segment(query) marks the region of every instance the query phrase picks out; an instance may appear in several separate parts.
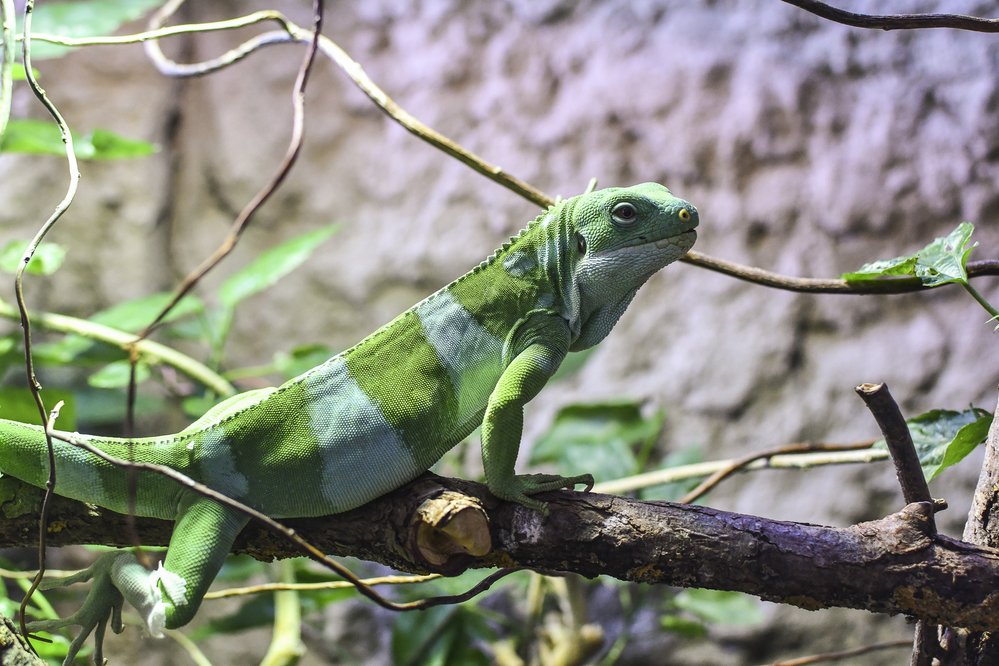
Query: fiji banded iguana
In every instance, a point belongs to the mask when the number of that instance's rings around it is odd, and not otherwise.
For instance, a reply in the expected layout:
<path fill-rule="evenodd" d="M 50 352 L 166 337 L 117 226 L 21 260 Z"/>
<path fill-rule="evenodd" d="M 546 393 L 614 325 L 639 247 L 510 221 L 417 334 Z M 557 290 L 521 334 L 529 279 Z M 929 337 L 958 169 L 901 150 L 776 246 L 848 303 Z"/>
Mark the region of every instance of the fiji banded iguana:
<path fill-rule="evenodd" d="M 414 479 L 481 424 L 482 456 L 487 485 L 494 495 L 542 511 L 546 505 L 531 495 L 593 481 L 591 476 L 514 475 L 525 406 L 551 378 L 568 352 L 589 348 L 606 337 L 640 287 L 655 272 L 684 255 L 695 241 L 698 211 L 659 184 L 647 183 L 627 188 L 609 188 L 570 198 L 549 208 L 481 264 L 405 312 L 352 347 L 279 387 L 250 391 L 225 400 L 177 435 L 132 440 L 79 436 L 110 455 L 169 466 L 274 518 L 322 516 L 355 508 Z M 128 550 L 106 553 L 73 580 L 94 579 L 83 607 L 67 619 L 33 622 L 30 628 L 50 630 L 74 624 L 82 627 L 65 661 L 70 664 L 86 637 L 96 629 L 98 664 L 107 620 L 119 631 L 123 597 L 140 612 L 153 636 L 191 620 L 247 517 L 153 472 L 138 473 L 134 514 L 176 521 L 163 564 L 148 572 Z M 126 472 L 81 449 L 55 439 L 56 493 L 124 513 L 129 512 Z M 0 472 L 43 487 L 48 476 L 45 438 L 40 427 L 0 419 Z"/>

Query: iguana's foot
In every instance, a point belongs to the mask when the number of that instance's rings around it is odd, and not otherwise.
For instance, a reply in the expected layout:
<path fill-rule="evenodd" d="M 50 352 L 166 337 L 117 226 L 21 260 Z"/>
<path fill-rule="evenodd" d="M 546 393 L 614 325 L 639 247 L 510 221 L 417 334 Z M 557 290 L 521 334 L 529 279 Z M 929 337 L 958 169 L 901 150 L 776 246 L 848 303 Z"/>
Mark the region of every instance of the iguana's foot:
<path fill-rule="evenodd" d="M 104 663 L 103 656 L 103 640 L 109 618 L 113 632 L 120 633 L 123 629 L 121 615 L 123 596 L 112 581 L 110 572 L 114 558 L 121 553 L 109 553 L 97 559 L 90 567 L 68 577 L 43 581 L 39 589 L 51 589 L 93 579 L 93 583 L 84 603 L 78 611 L 67 618 L 52 620 L 39 620 L 28 623 L 28 631 L 55 631 L 71 626 L 79 626 L 82 630 L 72 639 L 62 666 L 71 666 L 87 638 L 93 633 L 95 637 L 94 663 L 99 665 Z"/>
<path fill-rule="evenodd" d="M 572 489 L 579 484 L 584 484 L 586 492 L 590 491 L 595 483 L 592 475 L 586 474 L 569 477 L 551 474 L 526 474 L 516 475 L 501 483 L 494 483 L 490 485 L 490 491 L 499 498 L 517 503 L 540 512 L 544 515 L 548 515 L 548 504 L 529 496 L 539 493 L 563 489 Z"/>
<path fill-rule="evenodd" d="M 124 597 L 128 597 L 144 619 L 151 634 L 160 638 L 165 624 L 165 606 L 160 585 L 173 598 L 183 592 L 183 581 L 177 582 L 176 577 L 160 567 L 153 571 L 147 570 L 130 551 L 108 552 L 97 559 L 90 567 L 69 577 L 44 581 L 40 588 L 50 589 L 93 579 L 91 587 L 83 604 L 77 612 L 65 619 L 36 621 L 28 624 L 29 631 L 54 631 L 70 626 L 79 626 L 82 630 L 72 641 L 63 664 L 70 666 L 87 638 L 93 633 L 95 641 L 94 662 L 103 665 L 103 641 L 109 619 L 114 633 L 121 633 L 123 629 L 121 614 Z"/>

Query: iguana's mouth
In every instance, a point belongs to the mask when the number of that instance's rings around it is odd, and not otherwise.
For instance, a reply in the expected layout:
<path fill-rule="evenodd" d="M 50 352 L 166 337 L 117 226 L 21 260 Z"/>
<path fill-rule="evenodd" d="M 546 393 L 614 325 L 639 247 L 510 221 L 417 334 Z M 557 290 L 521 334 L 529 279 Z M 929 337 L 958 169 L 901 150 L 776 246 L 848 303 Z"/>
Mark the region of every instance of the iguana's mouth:
<path fill-rule="evenodd" d="M 666 249 L 672 247 L 685 247 L 689 249 L 694 243 L 696 239 L 696 232 L 692 229 L 656 240 L 651 240 L 644 236 L 638 236 L 622 247 L 621 249 L 626 248 L 646 247 L 653 246 L 658 249 Z"/>
<path fill-rule="evenodd" d="M 696 238 L 696 233 L 693 229 L 682 233 L 664 238 L 654 242 L 655 247 L 658 249 L 665 249 L 671 246 L 684 246 L 682 245 L 692 246 Z"/>

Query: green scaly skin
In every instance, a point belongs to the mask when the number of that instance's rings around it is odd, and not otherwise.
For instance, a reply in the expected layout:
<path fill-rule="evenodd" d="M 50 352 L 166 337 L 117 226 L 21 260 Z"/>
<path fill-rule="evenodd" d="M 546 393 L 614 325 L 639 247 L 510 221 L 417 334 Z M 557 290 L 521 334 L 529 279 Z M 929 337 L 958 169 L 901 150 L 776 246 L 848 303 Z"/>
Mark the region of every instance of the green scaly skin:
<path fill-rule="evenodd" d="M 646 183 L 627 188 L 610 188 L 570 198 L 548 209 L 480 265 L 411 308 L 351 348 L 281 386 L 240 394 L 218 405 L 186 429 L 174 435 L 133 440 L 79 436 L 112 456 L 167 466 L 275 518 L 324 516 L 357 507 L 414 479 L 481 424 L 483 465 L 489 489 L 498 497 L 544 512 L 546 505 L 531 495 L 593 482 L 592 476 L 516 475 L 514 469 L 522 433 L 524 405 L 542 389 L 568 353 L 592 347 L 608 334 L 641 286 L 655 272 L 684 255 L 695 242 L 698 211 L 659 184 Z M 121 631 L 120 610 L 124 599 L 139 610 L 153 635 L 189 622 L 247 519 L 240 514 L 154 473 L 139 473 L 134 513 L 176 521 L 164 563 L 151 573 L 129 552 L 107 553 L 73 580 L 94 579 L 90 594 L 79 611 L 67 619 L 32 623 L 32 630 L 81 626 L 64 663 L 70 664 L 87 636 L 95 631 L 97 664 L 102 662 L 101 643 L 109 618 L 114 631 Z M 56 440 L 57 494 L 127 513 L 126 473 L 94 455 Z M 41 428 L 0 419 L 0 471 L 41 487 L 47 480 L 47 453 Z M 288 479 L 295 479 L 295 492 L 289 492 Z"/>

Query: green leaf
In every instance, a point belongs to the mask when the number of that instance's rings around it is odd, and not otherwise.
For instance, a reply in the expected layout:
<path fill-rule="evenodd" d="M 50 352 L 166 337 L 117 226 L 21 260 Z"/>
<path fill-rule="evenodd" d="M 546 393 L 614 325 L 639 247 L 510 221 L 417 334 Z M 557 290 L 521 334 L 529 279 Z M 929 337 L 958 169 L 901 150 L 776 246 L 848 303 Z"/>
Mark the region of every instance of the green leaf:
<path fill-rule="evenodd" d="M 892 259 L 880 260 L 865 264 L 855 272 L 845 273 L 840 277 L 848 281 L 854 282 L 891 277 L 914 277 L 916 273 L 917 256 L 904 256 Z"/>
<path fill-rule="evenodd" d="M 977 243 L 969 243 L 974 227 L 971 223 L 962 222 L 950 235 L 936 239 L 919 253 L 918 274 L 925 286 L 931 287 L 954 282 L 965 284 L 967 280 L 966 262 Z"/>
<path fill-rule="evenodd" d="M 12 69 L 12 81 L 22 81 L 27 80 L 26 72 L 22 63 L 15 63 Z M 40 75 L 39 70 L 33 67 L 32 72 L 37 81 Z"/>
<path fill-rule="evenodd" d="M 236 611 L 225 616 L 213 618 L 189 631 L 190 640 L 199 641 L 220 634 L 231 634 L 252 628 L 272 624 L 274 619 L 274 598 L 272 594 L 259 594 L 252 596 L 246 601 L 240 605 Z"/>
<path fill-rule="evenodd" d="M 700 638 L 706 636 L 708 632 L 707 627 L 701 622 L 676 615 L 668 614 L 660 617 L 660 625 L 664 630 L 675 633 L 687 638 Z"/>
<path fill-rule="evenodd" d="M 62 635 L 41 631 L 39 635 L 39 640 L 31 643 L 40 658 L 49 664 L 59 664 L 66 658 L 70 644 L 70 640 Z M 93 650 L 92 645 L 85 645 L 77 654 L 77 663 L 90 663 L 88 658 Z"/>
<path fill-rule="evenodd" d="M 0 152 L 38 154 L 65 155 L 65 147 L 58 126 L 51 122 L 32 119 L 11 119 L 3 136 L 0 140 Z M 145 156 L 156 152 L 159 148 L 154 144 L 144 141 L 128 139 L 107 130 L 96 129 L 83 136 L 73 135 L 74 147 L 77 157 L 82 160 L 121 159 Z"/>
<path fill-rule="evenodd" d="M 948 445 L 939 466 L 931 473 L 929 480 L 933 479 L 943 470 L 956 464 L 962 460 L 978 446 L 986 440 L 993 421 L 993 415 L 985 414 L 979 419 L 960 428 L 954 438 Z"/>
<path fill-rule="evenodd" d="M 173 293 L 158 293 L 118 303 L 95 314 L 88 319 L 94 322 L 128 332 L 137 332 L 149 324 L 162 310 L 173 297 Z M 204 302 L 195 295 L 187 295 L 179 301 L 163 321 L 170 322 L 194 314 L 201 313 L 204 309 Z"/>
<path fill-rule="evenodd" d="M 746 626 L 762 623 L 763 618 L 759 602 L 756 598 L 739 592 L 724 591 L 694 588 L 683 590 L 670 600 L 669 605 L 685 611 L 711 624 Z"/>
<path fill-rule="evenodd" d="M 274 355 L 274 368 L 286 379 L 291 379 L 322 363 L 334 355 L 333 349 L 325 345 L 316 343 L 294 347 L 290 352 L 279 352 Z"/>
<path fill-rule="evenodd" d="M 66 249 L 60 245 L 54 243 L 42 242 L 37 247 L 27 267 L 26 272 L 35 275 L 49 275 L 55 272 L 62 264 L 66 254 Z M 14 240 L 9 242 L 0 249 L 0 270 L 12 274 L 16 273 L 23 257 L 24 252 L 28 245 L 27 241 Z"/>
<path fill-rule="evenodd" d="M 486 666 L 493 662 L 478 646 L 495 641 L 496 635 L 481 613 L 462 606 L 432 608 L 419 613 L 400 613 L 393 621 L 391 645 L 394 664 L 418 663 L 424 666 Z"/>
<path fill-rule="evenodd" d="M 95 344 L 93 340 L 79 336 L 70 334 L 60 340 L 51 342 L 41 342 L 33 345 L 33 353 L 37 362 L 59 365 L 69 365 L 82 354 L 92 348 Z"/>
<path fill-rule="evenodd" d="M 303 613 L 308 614 L 319 611 L 329 605 L 357 598 L 358 594 L 355 588 L 351 586 L 325 589 L 305 590 L 298 592 Z M 334 575 L 327 570 L 317 571 L 312 561 L 307 558 L 302 557 L 294 559 L 295 575 L 295 581 L 301 583 L 315 583 L 342 582 L 342 578 Z"/>
<path fill-rule="evenodd" d="M 126 399 L 124 391 L 116 389 L 112 390 L 92 388 L 85 386 L 77 390 L 77 412 L 80 416 L 80 429 L 86 432 L 99 427 L 107 429 L 120 426 L 126 417 Z M 172 407 L 163 396 L 150 395 L 146 392 L 139 392 L 136 398 L 135 409 L 135 417 L 140 423 L 154 416 L 172 411 Z"/>
<path fill-rule="evenodd" d="M 88 384 L 93 387 L 107 389 L 128 387 L 130 377 L 130 364 L 126 359 L 110 363 L 88 377 Z M 147 380 L 151 374 L 147 364 L 141 362 L 136 365 L 136 384 L 141 383 Z"/>
<path fill-rule="evenodd" d="M 158 152 L 160 146 L 146 141 L 129 139 L 107 130 L 98 128 L 91 131 L 80 140 L 78 148 L 78 156 L 84 159 L 126 159 L 147 156 Z"/>
<path fill-rule="evenodd" d="M 598 482 L 628 476 L 639 471 L 638 456 L 658 439 L 665 420 L 664 412 L 658 410 L 648 417 L 642 416 L 641 403 L 630 401 L 569 405 L 558 412 L 551 428 L 539 438 L 532 450 L 530 464 L 555 463 L 561 474 L 570 475 L 591 472 Z"/>
<path fill-rule="evenodd" d="M 20 339 L 13 334 L 0 337 L 0 381 L 8 370 L 16 364 L 23 365 L 23 357 L 20 353 Z"/>
<path fill-rule="evenodd" d="M 207 395 L 201 396 L 190 396 L 183 399 L 182 404 L 182 408 L 185 415 L 195 419 L 199 418 L 222 400 L 220 398 Z"/>
<path fill-rule="evenodd" d="M 935 478 L 941 471 L 955 464 L 965 457 L 977 446 L 985 440 L 992 421 L 992 415 L 984 410 L 973 407 L 963 411 L 943 410 L 933 410 L 907 420 L 908 428 L 921 463 L 924 474 L 929 481 Z M 874 445 L 879 448 L 887 448 L 883 438 Z"/>
<path fill-rule="evenodd" d="M 227 278 L 220 288 L 219 297 L 223 305 L 232 310 L 241 301 L 266 289 L 303 264 L 319 246 L 337 231 L 339 225 L 330 225 L 294 237 L 262 253 L 246 267 Z"/>
<path fill-rule="evenodd" d="M 556 372 L 549 381 L 554 382 L 561 381 L 571 377 L 579 372 L 588 361 L 596 350 L 596 346 L 591 348 L 570 354 L 563 361 Z"/>
<path fill-rule="evenodd" d="M 41 3 L 35 8 L 32 21 L 32 32 L 53 34 L 69 37 L 83 37 L 108 35 L 116 31 L 122 24 L 141 18 L 149 9 L 162 5 L 162 0 L 87 0 L 71 2 L 51 2 Z M 31 46 L 32 60 L 59 57 L 73 48 L 33 40 Z"/>
<path fill-rule="evenodd" d="M 65 148 L 58 128 L 53 122 L 31 119 L 10 119 L 4 134 L 0 139 L 0 152 L 65 155 Z"/>
<path fill-rule="evenodd" d="M 247 555 L 240 554 L 227 557 L 221 569 L 215 579 L 216 582 L 223 582 L 229 585 L 245 583 L 255 576 L 260 577 L 268 575 L 271 568 L 270 563 L 261 562 Z"/>
<path fill-rule="evenodd" d="M 27 423 L 40 424 L 40 416 L 32 395 L 26 388 L 0 387 L 0 418 Z M 68 390 L 46 388 L 42 393 L 46 408 L 50 410 L 60 401 L 64 402 L 55 427 L 61 430 L 73 431 L 77 429 L 76 408 L 76 402 L 74 394 Z"/>
<path fill-rule="evenodd" d="M 137 332 L 149 324 L 168 302 L 173 294 L 159 293 L 122 302 L 89 316 L 90 321 L 126 332 Z M 96 347 L 95 341 L 78 335 L 68 334 L 59 341 L 35 344 L 35 350 L 38 360 L 58 364 L 69 364 L 86 352 L 90 351 Z M 171 322 L 204 311 L 204 302 L 199 298 L 189 294 L 179 302 L 166 317 L 164 321 Z"/>
<path fill-rule="evenodd" d="M 975 227 L 971 223 L 962 222 L 950 234 L 938 238 L 914 254 L 887 260 L 881 260 L 866 264 L 857 271 L 842 274 L 842 279 L 855 283 L 888 278 L 909 277 L 917 277 L 925 287 L 933 287 L 951 283 L 967 284 L 966 264 L 971 252 L 978 245 L 969 241 Z"/>

